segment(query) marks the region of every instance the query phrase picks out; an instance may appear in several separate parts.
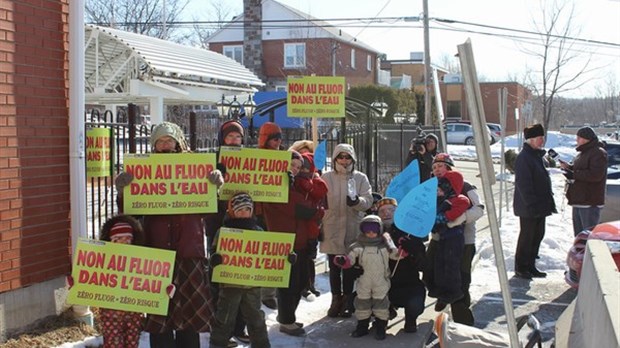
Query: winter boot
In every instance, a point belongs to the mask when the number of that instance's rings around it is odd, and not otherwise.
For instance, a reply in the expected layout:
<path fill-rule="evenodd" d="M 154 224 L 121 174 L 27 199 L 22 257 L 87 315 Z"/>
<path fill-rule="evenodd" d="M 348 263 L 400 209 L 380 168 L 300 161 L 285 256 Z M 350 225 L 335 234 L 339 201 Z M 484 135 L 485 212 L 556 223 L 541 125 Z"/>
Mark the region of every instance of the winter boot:
<path fill-rule="evenodd" d="M 352 294 L 348 295 L 343 295 L 342 300 L 342 305 L 338 314 L 339 317 L 347 318 L 351 317 L 354 311 L 354 309 L 353 302 L 354 298 Z"/>
<path fill-rule="evenodd" d="M 386 332 L 387 320 L 375 319 L 375 323 L 374 321 L 373 326 L 375 329 L 375 339 L 378 340 L 384 340 L 386 337 Z"/>
<path fill-rule="evenodd" d="M 351 331 L 351 337 L 361 337 L 367 335 L 369 332 L 369 323 L 370 319 L 368 318 L 366 319 L 358 320 L 356 328 L 352 333 Z"/>
<path fill-rule="evenodd" d="M 406 319 L 405 321 L 404 328 L 404 332 L 409 333 L 413 333 L 417 332 L 417 324 L 415 319 Z"/>
<path fill-rule="evenodd" d="M 343 295 L 338 294 L 332 294 L 332 301 L 327 313 L 328 317 L 329 317 L 333 318 L 338 316 L 342 308 L 343 304 Z"/>

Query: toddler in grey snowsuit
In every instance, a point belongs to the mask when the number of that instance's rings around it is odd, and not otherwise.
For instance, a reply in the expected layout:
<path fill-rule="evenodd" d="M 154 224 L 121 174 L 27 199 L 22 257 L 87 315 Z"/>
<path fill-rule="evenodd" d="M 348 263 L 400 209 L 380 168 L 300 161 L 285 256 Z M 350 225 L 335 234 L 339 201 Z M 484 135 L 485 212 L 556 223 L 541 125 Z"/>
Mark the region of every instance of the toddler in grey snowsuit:
<path fill-rule="evenodd" d="M 357 280 L 356 286 L 357 296 L 354 301 L 355 314 L 358 321 L 356 329 L 350 334 L 354 337 L 360 337 L 367 334 L 371 315 L 375 315 L 375 321 L 373 325 L 376 329 L 375 338 L 381 340 L 385 338 L 385 331 L 389 314 L 389 307 L 388 292 L 390 288 L 390 279 L 389 258 L 397 259 L 399 253 L 388 233 L 382 234 L 382 221 L 377 215 L 369 215 L 364 217 L 360 225 L 361 233 L 357 236 L 357 241 L 352 244 L 348 255 L 336 255 L 334 262 L 344 268 L 350 268 L 355 263 L 362 267 L 363 272 Z"/>

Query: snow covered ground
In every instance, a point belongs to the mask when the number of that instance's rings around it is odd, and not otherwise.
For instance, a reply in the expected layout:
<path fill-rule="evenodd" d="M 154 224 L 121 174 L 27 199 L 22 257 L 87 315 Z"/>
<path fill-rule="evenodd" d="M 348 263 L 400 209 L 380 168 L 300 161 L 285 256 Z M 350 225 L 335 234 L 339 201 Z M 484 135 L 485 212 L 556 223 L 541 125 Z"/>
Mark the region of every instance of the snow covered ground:
<path fill-rule="evenodd" d="M 548 273 L 547 281 L 561 282 L 564 276 L 566 254 L 573 240 L 571 211 L 563 198 L 565 181 L 559 170 L 550 169 L 558 213 L 547 218 L 546 235 L 540 247 L 540 259 L 536 262 L 539 269 Z M 471 294 L 474 302 L 490 294 L 500 294 L 500 289 L 490 233 L 487 228 L 479 230 L 477 237 L 477 249 L 479 257 L 472 276 Z M 317 287 L 324 294 L 312 302 L 302 300 L 297 312 L 299 321 L 309 325 L 324 318 L 331 299 L 327 277 L 317 275 Z M 291 337 L 280 333 L 275 318 L 277 313 L 264 307 L 270 338 L 273 347 L 325 346 L 321 332 L 309 332 L 303 344 L 300 338 Z M 500 232 L 506 266 L 510 279 L 514 265 L 514 258 L 519 228 L 519 220 L 512 213 L 512 209 L 507 211 L 504 207 L 502 214 Z M 545 149 L 553 148 L 564 159 L 568 161 L 575 155 L 575 136 L 549 132 Z M 476 159 L 475 147 L 471 146 L 449 145 L 449 153 L 456 159 Z M 103 344 L 101 336 L 80 342 L 63 344 L 63 348 L 73 347 L 78 348 Z M 329 341 L 328 347 L 346 347 L 360 341 L 351 341 L 347 329 L 343 328 L 342 341 Z M 517 137 L 506 138 L 506 150 L 518 147 Z M 543 330 L 552 334 L 555 321 L 543 322 Z M 498 143 L 491 147 L 492 156 L 499 159 L 501 148 Z M 147 335 L 142 336 L 140 347 L 149 347 Z M 202 336 L 202 347 L 208 347 L 208 333 Z M 514 180 L 511 175 L 504 175 L 506 181 Z M 480 221 L 478 226 L 487 226 L 488 222 Z M 385 344 L 391 342 L 389 337 Z"/>

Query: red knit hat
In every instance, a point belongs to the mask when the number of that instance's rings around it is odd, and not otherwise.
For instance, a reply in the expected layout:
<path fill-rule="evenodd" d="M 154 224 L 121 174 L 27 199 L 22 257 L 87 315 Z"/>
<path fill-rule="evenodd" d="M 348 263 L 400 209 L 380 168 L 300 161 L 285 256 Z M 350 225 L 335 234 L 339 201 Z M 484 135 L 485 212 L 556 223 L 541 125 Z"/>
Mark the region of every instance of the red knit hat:
<path fill-rule="evenodd" d="M 279 138 L 281 139 L 282 135 L 282 131 L 280 127 L 276 123 L 270 122 L 266 122 L 261 126 L 259 131 L 258 148 L 266 148 L 267 142 L 272 139 Z"/>
<path fill-rule="evenodd" d="M 123 237 L 129 237 L 133 238 L 133 230 L 132 226 L 128 223 L 124 222 L 119 222 L 115 224 L 114 224 L 110 230 L 109 234 L 111 242 L 112 241 L 116 240 L 114 239 L 119 239 Z"/>
<path fill-rule="evenodd" d="M 232 132 L 236 132 L 240 134 L 242 138 L 242 143 L 243 145 L 244 130 L 243 125 L 242 127 L 241 123 L 236 120 L 230 120 L 226 122 L 225 122 L 221 125 L 220 130 L 218 137 L 218 139 L 220 146 L 221 146 L 225 145 L 224 141 L 227 135 Z"/>

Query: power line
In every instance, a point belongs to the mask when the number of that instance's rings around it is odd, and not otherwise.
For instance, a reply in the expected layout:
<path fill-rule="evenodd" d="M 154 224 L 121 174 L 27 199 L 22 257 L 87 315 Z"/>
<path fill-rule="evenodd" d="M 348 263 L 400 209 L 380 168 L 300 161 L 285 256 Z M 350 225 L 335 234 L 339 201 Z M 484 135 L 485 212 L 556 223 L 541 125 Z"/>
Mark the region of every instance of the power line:
<path fill-rule="evenodd" d="M 319 19 L 315 18 L 301 19 L 284 19 L 262 20 L 263 29 L 277 30 L 284 29 L 325 28 L 362 28 L 362 31 L 368 28 L 385 29 L 419 29 L 423 26 L 407 24 L 395 25 L 400 22 L 418 22 L 421 17 L 367 17 L 333 18 Z M 546 36 L 578 42 L 588 45 L 605 46 L 612 48 L 620 48 L 620 43 L 610 42 L 558 35 L 548 34 L 525 30 L 443 18 L 428 18 L 440 24 L 458 24 L 483 28 L 530 35 L 535 37 L 520 36 L 509 34 L 504 34 L 460 28 L 453 28 L 449 29 L 438 27 L 432 27 L 431 29 L 465 32 L 483 35 L 494 36 L 510 39 L 532 40 L 541 36 Z M 221 29 L 223 24 L 228 29 L 243 30 L 243 26 L 246 21 L 240 20 L 231 22 L 225 21 L 175 21 L 167 22 L 166 26 L 183 28 L 196 27 L 203 27 L 207 29 Z M 141 25 L 161 26 L 162 22 L 147 22 L 137 21 L 131 22 L 113 23 L 118 27 Z M 90 24 L 108 27 L 109 23 L 94 22 Z M 327 21 L 340 22 L 335 24 L 326 23 Z M 325 22 L 325 24 L 320 24 L 316 22 Z M 306 23 L 306 25 L 297 25 Z"/>

